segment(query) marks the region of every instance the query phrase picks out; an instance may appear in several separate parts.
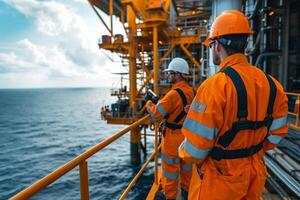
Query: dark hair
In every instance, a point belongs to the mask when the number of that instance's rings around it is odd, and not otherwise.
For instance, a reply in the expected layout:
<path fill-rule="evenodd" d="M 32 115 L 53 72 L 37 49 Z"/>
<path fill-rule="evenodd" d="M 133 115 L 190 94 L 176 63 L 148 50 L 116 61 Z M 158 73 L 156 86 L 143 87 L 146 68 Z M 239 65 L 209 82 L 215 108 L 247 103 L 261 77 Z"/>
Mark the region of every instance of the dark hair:
<path fill-rule="evenodd" d="M 221 43 L 223 47 L 227 53 L 229 55 L 231 55 L 237 53 L 244 53 L 245 47 L 246 49 L 248 35 L 244 34 L 234 34 L 232 35 L 225 35 L 217 39 L 219 43 Z"/>

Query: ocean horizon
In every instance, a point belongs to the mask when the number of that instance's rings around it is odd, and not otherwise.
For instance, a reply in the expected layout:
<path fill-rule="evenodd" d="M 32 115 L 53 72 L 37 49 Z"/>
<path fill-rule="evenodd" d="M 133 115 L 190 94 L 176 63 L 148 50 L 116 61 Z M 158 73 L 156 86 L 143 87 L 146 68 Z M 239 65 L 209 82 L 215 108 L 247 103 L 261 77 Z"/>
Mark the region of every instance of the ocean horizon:
<path fill-rule="evenodd" d="M 0 141 L 2 148 L 0 155 L 0 199 L 8 199 L 18 192 L 32 184 L 93 146 L 123 129 L 125 125 L 110 125 L 101 119 L 100 112 L 101 106 L 109 105 L 117 99 L 110 96 L 110 88 L 104 87 L 69 87 L 67 88 L 0 88 Z M 118 199 L 142 165 L 134 166 L 130 163 L 130 145 L 128 133 L 89 159 L 88 164 L 90 199 Z M 77 167 L 30 199 L 80 199 L 79 169 Z M 145 172 L 130 192 L 127 199 L 145 199 L 152 184 L 153 178 L 153 164 L 152 162 Z M 147 146 L 149 155 L 153 148 L 153 143 L 150 139 Z M 142 163 L 148 158 L 142 156 Z"/>

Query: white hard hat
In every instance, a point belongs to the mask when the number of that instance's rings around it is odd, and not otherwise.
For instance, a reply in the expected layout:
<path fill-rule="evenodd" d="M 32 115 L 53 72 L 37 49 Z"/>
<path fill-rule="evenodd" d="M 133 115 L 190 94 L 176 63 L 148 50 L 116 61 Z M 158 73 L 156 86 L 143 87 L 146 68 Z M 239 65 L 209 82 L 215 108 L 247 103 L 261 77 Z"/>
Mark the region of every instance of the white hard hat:
<path fill-rule="evenodd" d="M 164 72 L 169 71 L 173 71 L 178 72 L 184 74 L 189 74 L 189 68 L 188 64 L 184 59 L 176 57 L 176 58 L 173 59 L 169 64 L 167 69 L 163 71 L 166 71 Z"/>

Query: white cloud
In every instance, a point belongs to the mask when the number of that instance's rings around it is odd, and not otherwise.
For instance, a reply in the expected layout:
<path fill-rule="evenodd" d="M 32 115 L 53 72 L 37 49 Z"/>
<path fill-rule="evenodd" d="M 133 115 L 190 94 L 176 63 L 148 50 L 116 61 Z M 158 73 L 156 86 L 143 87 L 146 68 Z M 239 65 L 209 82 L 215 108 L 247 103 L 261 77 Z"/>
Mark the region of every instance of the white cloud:
<path fill-rule="evenodd" d="M 110 86 L 116 77 L 111 75 L 111 71 L 125 70 L 117 63 L 112 63 L 97 47 L 97 39 L 100 35 L 98 27 L 89 26 L 87 20 L 78 13 L 78 9 L 70 4 L 64 4 L 60 2 L 50 1 L 24 0 L 4 0 L 4 2 L 15 8 L 19 12 L 34 20 L 37 33 L 40 35 L 40 42 L 32 38 L 24 38 L 16 43 L 16 49 L 0 52 L 0 71 L 2 78 L 6 75 L 8 76 L 7 80 L 13 80 L 13 75 L 17 78 L 23 78 L 20 74 L 24 73 L 24 79 L 39 80 L 35 82 L 41 83 L 44 79 L 45 84 L 52 80 L 60 79 L 60 83 L 63 83 L 64 77 L 71 85 L 70 78 L 75 82 L 82 83 L 82 86 Z M 75 0 L 82 6 L 89 6 L 88 3 L 81 0 Z M 28 74 L 40 74 L 39 78 L 33 78 Z M 0 87 L 3 86 L 3 79 L 0 82 Z M 52 42 L 47 42 L 48 38 Z M 94 14 L 92 17 L 97 18 Z"/>

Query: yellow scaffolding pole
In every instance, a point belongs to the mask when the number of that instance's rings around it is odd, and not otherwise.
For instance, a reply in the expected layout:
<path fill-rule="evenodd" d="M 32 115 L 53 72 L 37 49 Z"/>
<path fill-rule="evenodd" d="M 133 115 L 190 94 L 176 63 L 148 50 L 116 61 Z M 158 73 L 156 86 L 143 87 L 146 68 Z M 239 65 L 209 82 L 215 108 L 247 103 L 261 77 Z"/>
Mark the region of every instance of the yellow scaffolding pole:
<path fill-rule="evenodd" d="M 158 63 L 158 28 L 159 27 L 155 26 L 153 28 L 153 57 L 154 73 L 154 91 L 157 95 L 158 93 L 158 72 L 159 68 Z"/>
<path fill-rule="evenodd" d="M 166 58 L 168 57 L 175 47 L 176 45 L 173 43 L 166 53 L 164 54 L 162 58 L 160 58 L 159 62 L 159 66 L 161 66 Z"/>
<path fill-rule="evenodd" d="M 200 64 L 192 55 L 184 45 L 185 44 L 180 44 L 180 46 L 184 52 L 195 65 L 199 68 L 200 66 Z"/>

